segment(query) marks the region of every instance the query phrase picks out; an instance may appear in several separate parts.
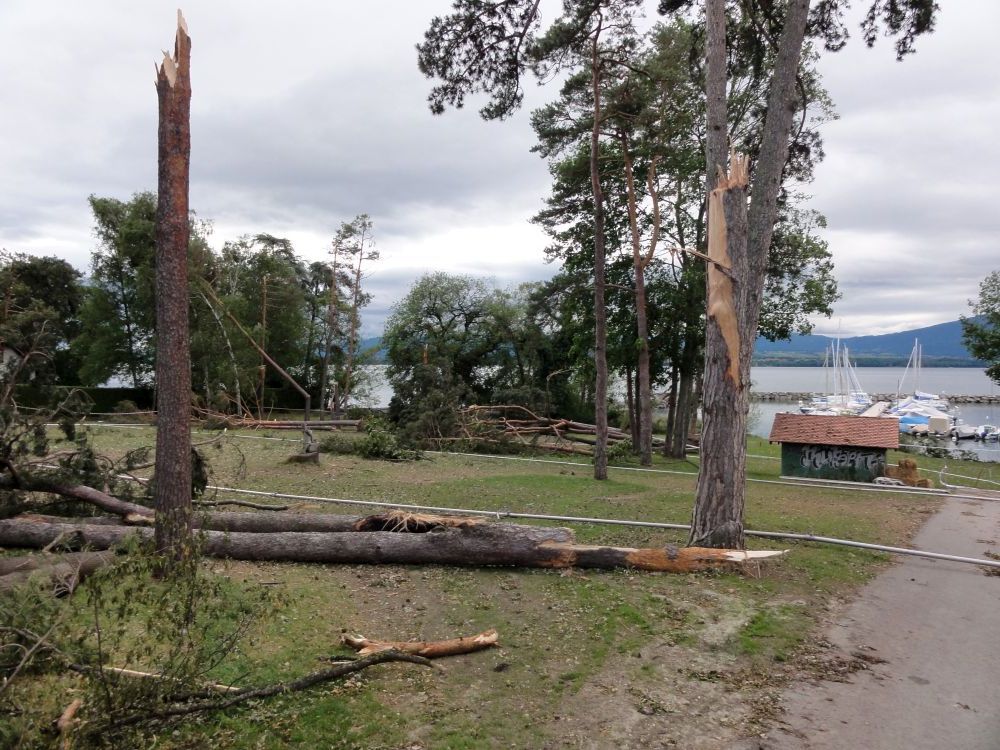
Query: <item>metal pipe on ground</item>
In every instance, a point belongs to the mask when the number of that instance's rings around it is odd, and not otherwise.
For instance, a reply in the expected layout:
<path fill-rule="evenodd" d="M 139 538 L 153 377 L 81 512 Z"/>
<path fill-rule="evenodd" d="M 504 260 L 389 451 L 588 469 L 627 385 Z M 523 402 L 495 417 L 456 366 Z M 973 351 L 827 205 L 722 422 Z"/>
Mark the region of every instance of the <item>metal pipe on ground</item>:
<path fill-rule="evenodd" d="M 506 518 L 624 526 L 689 531 L 691 525 L 661 522 L 637 521 L 544 514 L 522 513 L 503 510 L 489 510 L 393 503 L 374 501 L 333 498 L 215 486 L 208 487 L 217 491 L 268 497 L 336 504 L 355 505 L 493 517 L 497 519 Z M 983 559 L 841 539 L 804 533 L 745 530 L 745 535 L 762 538 L 809 542 L 856 548 L 902 555 L 935 559 L 1000 569 L 1000 560 Z"/>

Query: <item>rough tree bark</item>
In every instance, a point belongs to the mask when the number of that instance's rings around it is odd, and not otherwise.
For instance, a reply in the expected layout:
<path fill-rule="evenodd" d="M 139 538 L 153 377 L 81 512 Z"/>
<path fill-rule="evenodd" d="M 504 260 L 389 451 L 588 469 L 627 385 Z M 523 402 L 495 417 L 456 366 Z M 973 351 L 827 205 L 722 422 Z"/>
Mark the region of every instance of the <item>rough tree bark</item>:
<path fill-rule="evenodd" d="M 741 372 L 741 333 L 739 329 L 737 307 L 739 302 L 733 279 L 746 279 L 746 211 L 747 163 L 745 158 L 734 154 L 729 176 L 720 176 L 718 185 L 710 195 L 709 226 L 708 309 L 706 324 L 706 357 L 703 402 L 704 421 L 700 449 L 701 461 L 697 489 L 697 501 L 689 543 L 693 545 L 744 547 L 742 522 L 745 494 L 745 458 L 744 443 L 749 390 Z"/>
<path fill-rule="evenodd" d="M 327 410 L 329 379 L 329 373 L 331 358 L 331 352 L 338 325 L 339 316 L 338 312 L 339 308 L 339 246 L 338 242 L 333 242 L 330 252 L 332 259 L 330 270 L 331 276 L 327 314 L 327 324 L 325 333 L 320 384 L 320 392 L 319 407 L 321 412 Z M 335 403 L 331 412 L 335 414 L 338 413 L 338 404 Z"/>
<path fill-rule="evenodd" d="M 631 145 L 627 133 L 621 135 L 625 171 L 628 215 L 633 254 L 633 265 L 635 277 L 635 287 L 634 291 L 636 310 L 638 350 L 637 365 L 638 395 L 638 448 L 641 466 L 650 466 L 652 462 L 652 403 L 646 293 L 645 288 L 645 269 L 652 260 L 657 246 L 659 230 L 659 204 L 655 184 L 656 159 L 651 163 L 647 181 L 647 188 L 653 203 L 652 231 L 648 250 L 644 253 L 641 246 L 641 238 L 638 226 L 638 210 Z"/>
<path fill-rule="evenodd" d="M 810 4 L 809 0 L 791 0 L 785 17 L 770 84 L 762 143 L 755 167 L 751 208 L 747 214 L 745 185 L 739 186 L 745 166 L 736 164 L 711 194 L 718 206 L 714 221 L 710 213 L 709 248 L 723 246 L 731 261 L 731 290 L 720 281 L 720 268 L 714 262 L 709 269 L 709 313 L 707 321 L 704 390 L 704 418 L 698 487 L 689 544 L 735 548 L 743 547 L 743 517 L 746 467 L 745 436 L 750 367 L 781 180 L 787 156 L 794 109 L 793 96 Z M 726 99 L 725 0 L 706 0 L 707 36 L 706 65 L 707 123 L 706 163 L 709 186 L 724 167 L 727 128 Z M 736 315 L 732 327 L 718 316 L 720 301 L 728 295 Z M 712 237 L 712 227 L 727 233 L 724 241 Z M 716 300 L 712 300 L 714 265 Z"/>
<path fill-rule="evenodd" d="M 599 139 L 602 114 L 600 89 L 602 66 L 599 50 L 599 40 L 603 22 L 599 19 L 592 38 L 591 63 L 593 107 L 593 122 L 591 136 L 590 171 L 594 208 L 594 242 L 595 358 L 595 424 L 597 429 L 594 451 L 594 477 L 598 480 L 607 480 L 608 417 L 607 406 L 608 380 L 607 357 L 607 314 L 605 300 L 606 283 L 605 268 L 605 213 L 604 198 L 600 180 L 599 157 Z"/>
<path fill-rule="evenodd" d="M 191 390 L 188 312 L 187 264 L 189 236 L 190 82 L 190 56 L 191 42 L 182 14 L 178 11 L 174 56 L 166 55 L 157 70 L 156 86 L 159 103 L 158 159 L 159 163 L 158 202 L 156 221 L 156 378 L 158 405 L 156 466 L 170 468 L 156 472 L 154 492 L 156 515 L 156 549 L 169 558 L 179 559 L 186 555 L 190 545 L 192 504 L 190 420 Z"/>

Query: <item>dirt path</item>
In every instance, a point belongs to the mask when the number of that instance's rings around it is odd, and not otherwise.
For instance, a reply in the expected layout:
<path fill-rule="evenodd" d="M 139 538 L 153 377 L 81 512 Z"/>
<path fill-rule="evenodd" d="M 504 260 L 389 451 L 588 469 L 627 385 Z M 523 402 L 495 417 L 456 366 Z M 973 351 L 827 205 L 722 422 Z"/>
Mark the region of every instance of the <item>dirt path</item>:
<path fill-rule="evenodd" d="M 861 654 L 876 660 L 871 669 L 853 674 L 849 682 L 795 683 L 785 693 L 783 722 L 758 744 L 765 750 L 812 750 L 850 748 L 876 750 L 961 748 L 965 750 L 997 750 L 1000 746 L 1000 577 L 987 575 L 981 569 L 968 565 L 907 557 L 867 585 L 854 602 L 833 618 L 826 638 L 846 655 Z M 1000 501 L 951 500 L 926 525 L 915 540 L 915 547 L 967 556 L 982 556 L 986 551 L 1000 552 Z"/>

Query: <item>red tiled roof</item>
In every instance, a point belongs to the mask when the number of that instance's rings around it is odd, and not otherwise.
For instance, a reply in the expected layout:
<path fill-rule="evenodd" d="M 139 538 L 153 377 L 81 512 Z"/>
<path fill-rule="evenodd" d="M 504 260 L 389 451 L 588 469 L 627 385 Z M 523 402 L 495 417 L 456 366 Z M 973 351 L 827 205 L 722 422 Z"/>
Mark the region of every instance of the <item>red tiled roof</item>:
<path fill-rule="evenodd" d="M 829 416 L 788 413 L 777 413 L 769 437 L 770 442 L 881 448 L 899 448 L 899 430 L 898 419 L 881 417 L 839 416 Z"/>

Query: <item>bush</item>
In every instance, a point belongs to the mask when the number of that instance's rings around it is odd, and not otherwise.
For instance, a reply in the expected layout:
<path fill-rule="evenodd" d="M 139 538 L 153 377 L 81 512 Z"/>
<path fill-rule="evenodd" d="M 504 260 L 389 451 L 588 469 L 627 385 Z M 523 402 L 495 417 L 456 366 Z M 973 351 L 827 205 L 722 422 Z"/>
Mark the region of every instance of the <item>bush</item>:
<path fill-rule="evenodd" d="M 359 441 L 337 432 L 334 432 L 321 440 L 319 444 L 319 452 L 326 453 L 337 455 L 348 455 L 357 453 L 358 449 Z"/>
<path fill-rule="evenodd" d="M 634 455 L 635 451 L 631 440 L 623 440 L 618 442 L 609 444 L 607 451 L 607 458 L 609 462 L 626 460 Z"/>
<path fill-rule="evenodd" d="M 403 448 L 391 427 L 384 419 L 377 417 L 370 420 L 366 426 L 366 434 L 364 438 L 357 442 L 357 452 L 362 458 L 371 459 L 397 461 L 416 460 L 422 458 L 420 452 Z"/>

